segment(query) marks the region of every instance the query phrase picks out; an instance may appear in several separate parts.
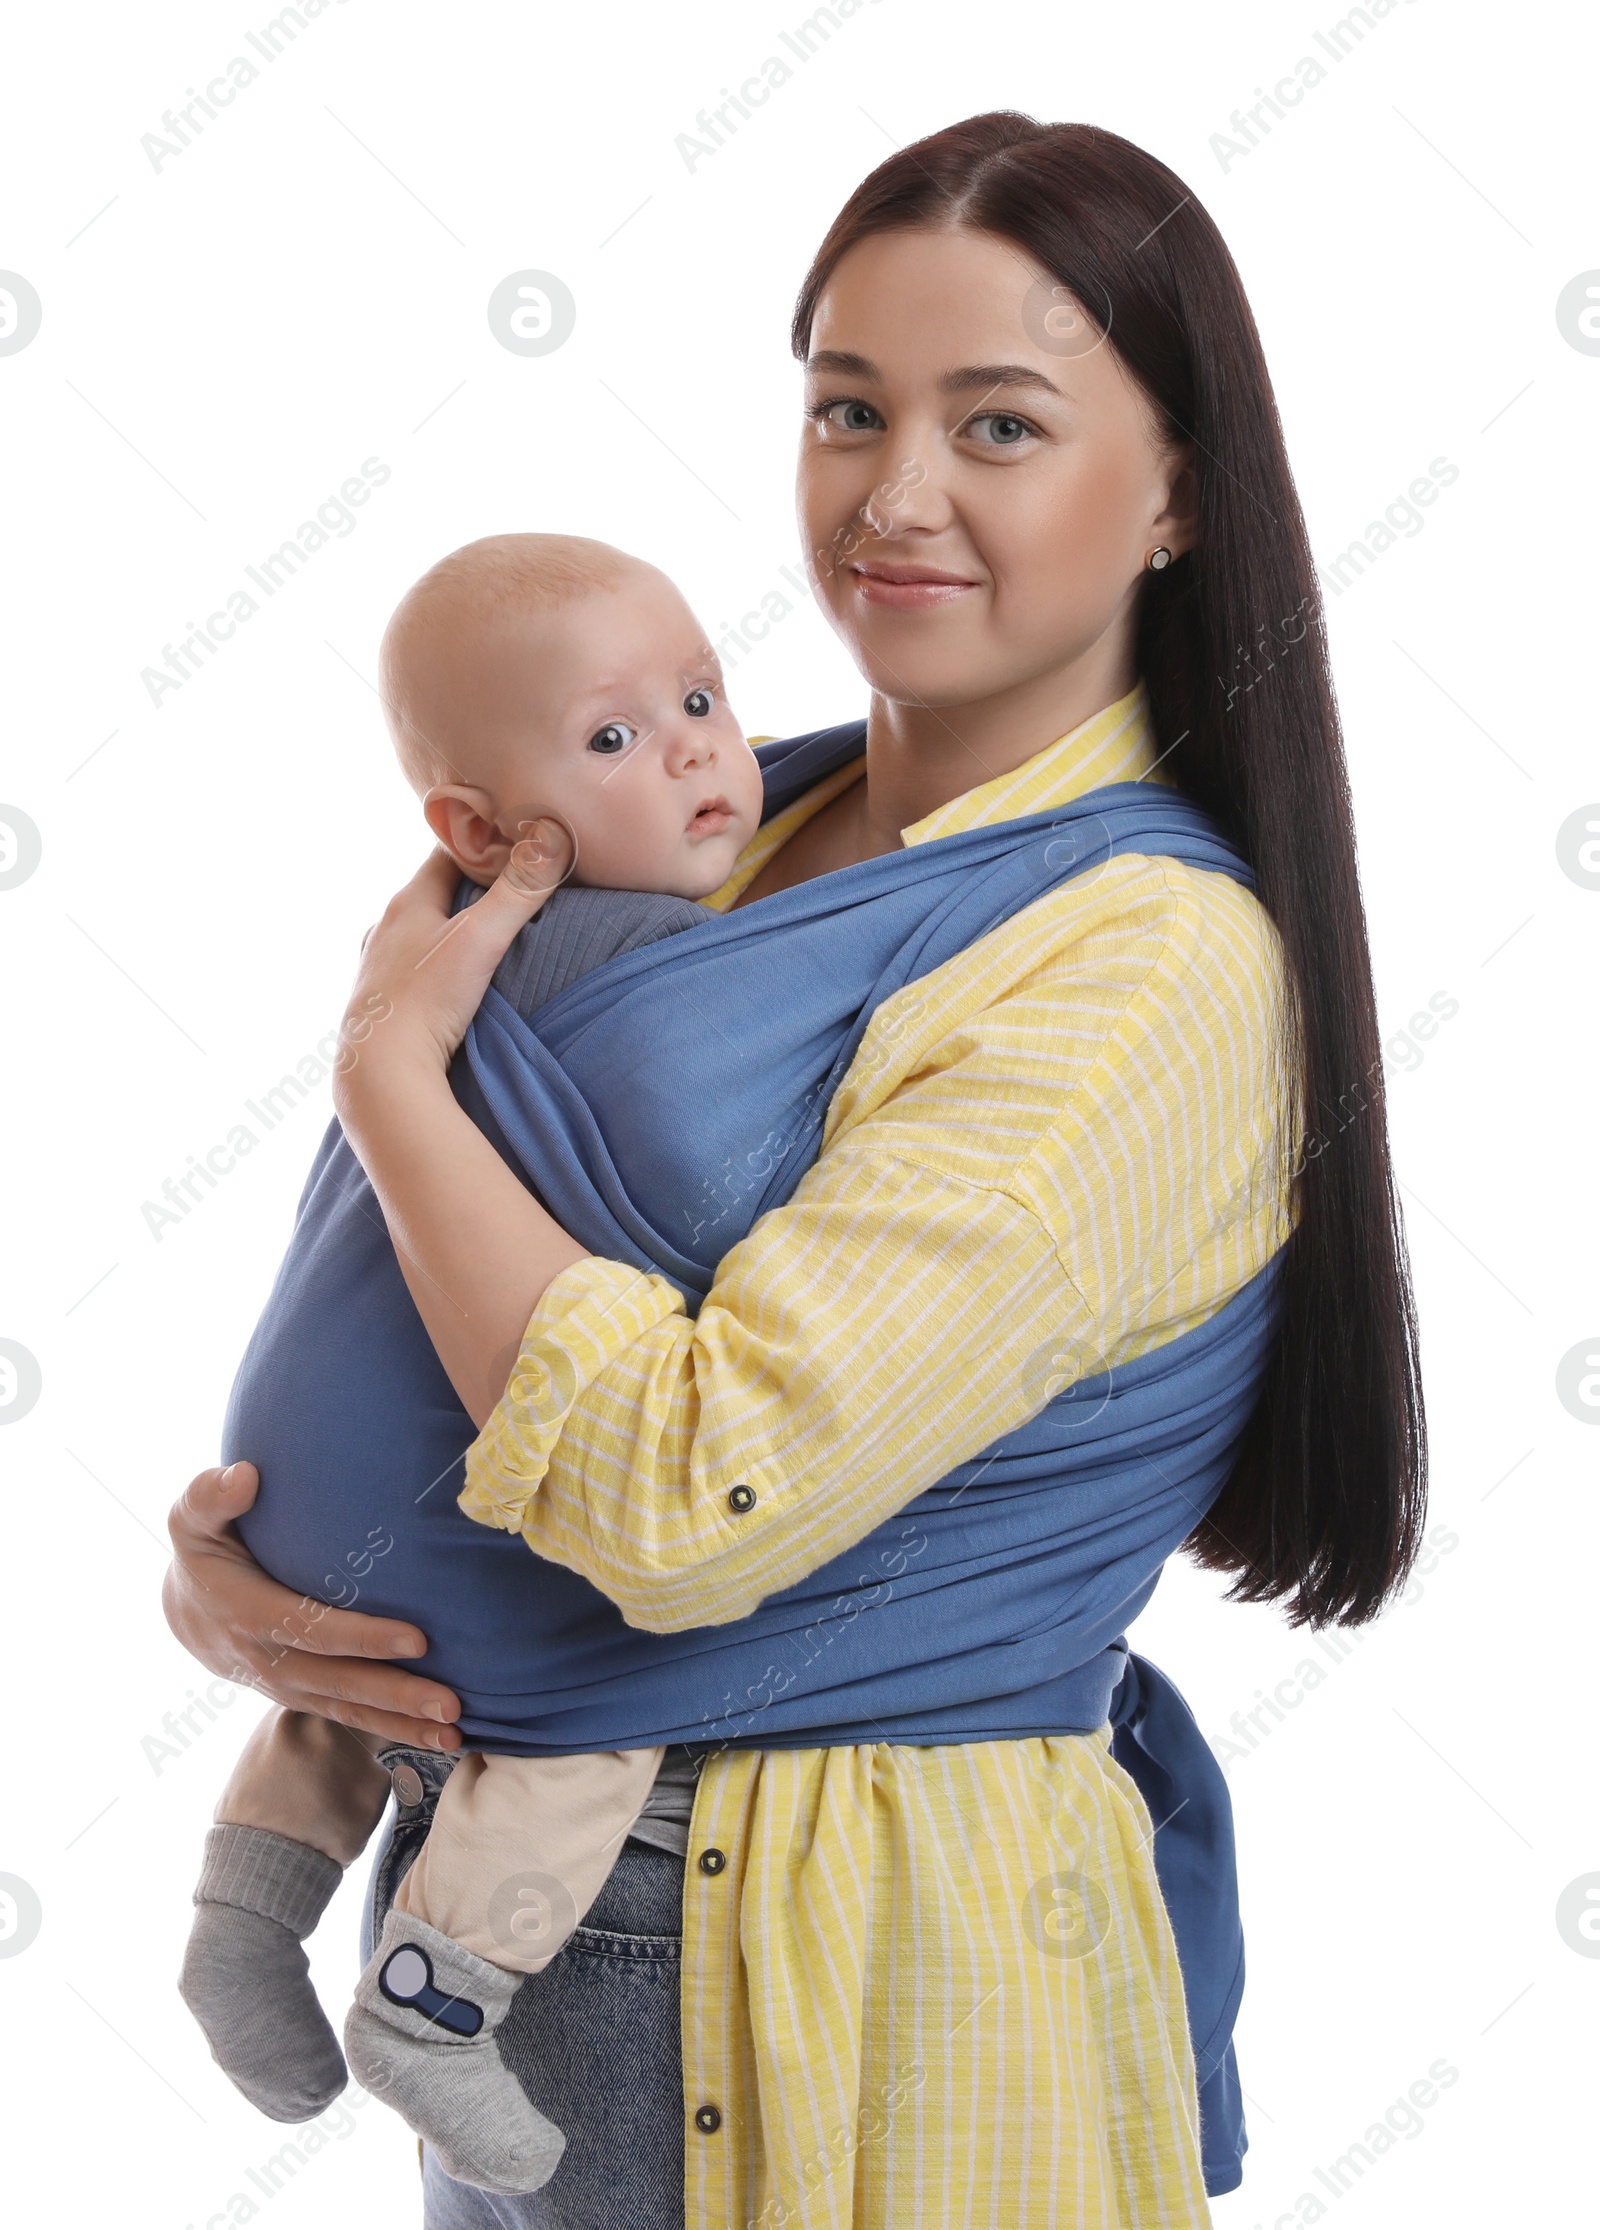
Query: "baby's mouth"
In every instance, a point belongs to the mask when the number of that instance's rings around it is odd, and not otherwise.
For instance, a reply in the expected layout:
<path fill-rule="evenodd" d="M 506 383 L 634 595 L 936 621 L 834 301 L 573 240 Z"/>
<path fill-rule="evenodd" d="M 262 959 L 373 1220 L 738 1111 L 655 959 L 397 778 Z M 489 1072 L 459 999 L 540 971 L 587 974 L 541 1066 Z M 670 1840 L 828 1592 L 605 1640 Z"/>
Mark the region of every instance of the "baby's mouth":
<path fill-rule="evenodd" d="M 697 836 L 707 836 L 722 832 L 734 818 L 728 800 L 719 796 L 702 803 L 688 825 L 688 833 Z"/>

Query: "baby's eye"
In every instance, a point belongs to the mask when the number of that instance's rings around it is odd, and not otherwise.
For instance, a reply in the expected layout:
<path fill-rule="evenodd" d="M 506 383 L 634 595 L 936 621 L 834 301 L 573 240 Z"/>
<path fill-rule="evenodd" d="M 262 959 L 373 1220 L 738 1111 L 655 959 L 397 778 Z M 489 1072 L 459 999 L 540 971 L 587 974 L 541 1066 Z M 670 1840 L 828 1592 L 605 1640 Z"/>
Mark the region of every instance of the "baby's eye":
<path fill-rule="evenodd" d="M 711 692 L 704 688 L 696 688 L 687 695 L 683 702 L 683 710 L 693 718 L 705 718 L 714 710 L 714 700 Z"/>
<path fill-rule="evenodd" d="M 614 722 L 604 726 L 589 739 L 588 748 L 602 754 L 613 755 L 626 749 L 636 738 L 637 732 L 626 723 Z"/>

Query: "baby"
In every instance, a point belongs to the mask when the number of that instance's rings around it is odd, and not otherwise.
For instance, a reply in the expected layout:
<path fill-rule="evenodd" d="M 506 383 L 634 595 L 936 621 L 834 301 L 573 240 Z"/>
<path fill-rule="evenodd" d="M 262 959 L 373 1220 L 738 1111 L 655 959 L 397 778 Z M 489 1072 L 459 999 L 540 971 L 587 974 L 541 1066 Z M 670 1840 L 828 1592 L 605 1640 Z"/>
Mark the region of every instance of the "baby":
<path fill-rule="evenodd" d="M 435 836 L 473 885 L 488 887 L 532 823 L 559 823 L 574 850 L 571 872 L 514 942 L 494 982 L 525 1016 L 594 965 L 712 916 L 696 902 L 724 883 L 762 816 L 761 770 L 723 695 L 717 659 L 680 595 L 660 572 L 599 542 L 554 535 L 508 535 L 474 542 L 441 561 L 408 592 L 390 622 L 381 651 L 382 698 L 396 750 Z M 664 1752 L 658 1748 L 534 1759 L 472 1751 L 453 1766 L 423 1849 L 402 1883 L 344 2029 L 350 2069 L 432 2144 L 450 2175 L 502 2194 L 537 2190 L 555 2172 L 565 2141 L 504 2066 L 495 2039 L 523 1976 L 545 1967 L 589 1908 L 648 1799 Z M 380 1818 L 390 1791 L 379 1739 L 278 1710 L 254 1732 L 215 1813 L 180 1986 L 219 2063 L 251 2101 L 280 2121 L 314 2117 L 345 2084 L 346 2066 L 311 1986 L 302 1942 Z M 520 1883 L 516 1910 L 499 1909 Z"/>

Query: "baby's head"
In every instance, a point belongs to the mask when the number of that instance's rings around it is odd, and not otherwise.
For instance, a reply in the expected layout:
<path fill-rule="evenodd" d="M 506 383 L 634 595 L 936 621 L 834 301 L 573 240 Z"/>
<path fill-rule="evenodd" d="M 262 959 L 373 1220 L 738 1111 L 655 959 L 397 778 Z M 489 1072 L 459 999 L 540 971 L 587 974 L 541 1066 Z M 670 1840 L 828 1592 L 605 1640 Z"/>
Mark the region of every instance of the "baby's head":
<path fill-rule="evenodd" d="M 718 660 L 678 591 L 660 571 L 603 543 L 559 534 L 485 537 L 443 558 L 408 591 L 390 621 L 380 653 L 382 699 L 397 752 L 437 838 L 467 875 L 484 885 L 495 880 L 525 825 L 544 817 L 563 822 L 576 841 L 575 881 L 700 898 L 719 887 L 760 821 L 763 791 L 758 764 L 724 697 Z"/>

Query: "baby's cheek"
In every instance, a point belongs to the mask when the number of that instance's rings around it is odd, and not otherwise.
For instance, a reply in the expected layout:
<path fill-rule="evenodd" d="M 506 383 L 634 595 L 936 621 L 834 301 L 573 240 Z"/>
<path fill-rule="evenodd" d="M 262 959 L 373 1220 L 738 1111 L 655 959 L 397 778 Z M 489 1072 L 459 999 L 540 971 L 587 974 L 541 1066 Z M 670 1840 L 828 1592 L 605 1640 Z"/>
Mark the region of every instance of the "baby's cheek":
<path fill-rule="evenodd" d="M 637 795 L 624 792 L 619 782 L 617 795 L 591 832 L 587 880 L 607 887 L 648 890 L 656 887 L 671 838 L 661 825 L 662 816 L 641 810 L 643 801 Z"/>
<path fill-rule="evenodd" d="M 733 770 L 737 778 L 730 786 L 730 800 L 743 816 L 747 816 L 752 827 L 759 821 L 764 801 L 764 789 L 760 767 L 747 747 Z"/>

